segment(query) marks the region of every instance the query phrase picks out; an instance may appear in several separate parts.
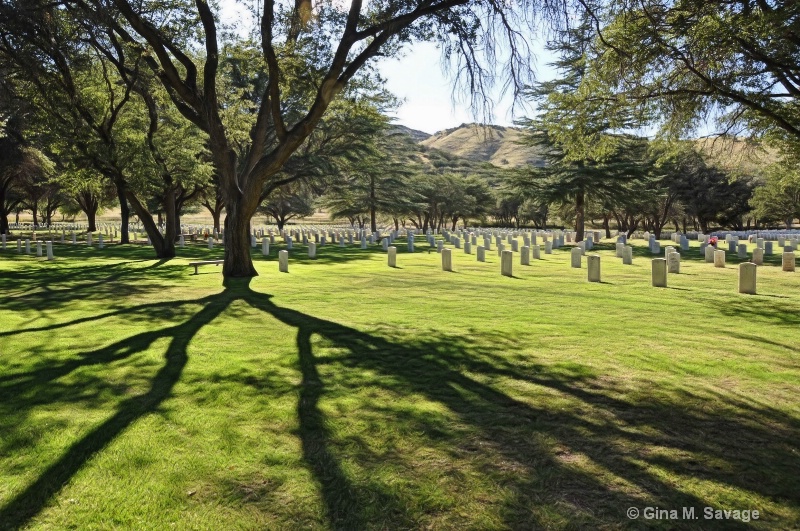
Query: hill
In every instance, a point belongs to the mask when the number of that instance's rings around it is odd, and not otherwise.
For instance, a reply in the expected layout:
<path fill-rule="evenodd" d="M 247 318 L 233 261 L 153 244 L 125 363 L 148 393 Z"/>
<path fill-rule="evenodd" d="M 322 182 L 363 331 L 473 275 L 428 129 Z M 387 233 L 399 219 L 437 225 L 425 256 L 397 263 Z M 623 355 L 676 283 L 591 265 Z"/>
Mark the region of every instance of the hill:
<path fill-rule="evenodd" d="M 424 140 L 420 142 L 423 146 L 439 150 L 461 158 L 476 162 L 487 162 L 502 168 L 513 168 L 529 165 L 542 166 L 542 160 L 536 148 L 520 144 L 523 132 L 520 128 L 478 124 L 463 124 L 458 127 L 438 132 Z"/>

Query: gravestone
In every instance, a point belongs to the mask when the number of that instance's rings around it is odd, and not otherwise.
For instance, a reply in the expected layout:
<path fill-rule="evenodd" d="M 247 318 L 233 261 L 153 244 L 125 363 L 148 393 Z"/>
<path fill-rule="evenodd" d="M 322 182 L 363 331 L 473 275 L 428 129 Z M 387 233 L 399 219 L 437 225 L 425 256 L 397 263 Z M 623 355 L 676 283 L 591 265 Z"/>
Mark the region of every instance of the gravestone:
<path fill-rule="evenodd" d="M 739 244 L 737 248 L 738 258 L 743 259 L 747 259 L 747 244 Z"/>
<path fill-rule="evenodd" d="M 75 231 L 71 232 L 72 242 L 72 243 L 74 246 L 77 242 L 77 237 Z M 135 240 L 135 232 L 134 234 L 134 242 Z"/>
<path fill-rule="evenodd" d="M 279 272 L 288 273 L 288 264 L 289 254 L 288 250 L 282 250 L 278 252 L 279 258 Z"/>
<path fill-rule="evenodd" d="M 292 250 L 293 248 L 293 240 L 291 236 L 289 236 L 286 238 L 286 242 L 287 250 Z"/>
<path fill-rule="evenodd" d="M 689 243 L 688 238 L 684 235 L 680 235 L 679 243 L 682 251 L 688 251 L 689 249 Z"/>
<path fill-rule="evenodd" d="M 521 248 L 520 255 L 521 265 L 530 265 L 530 247 L 528 246 L 524 246 Z"/>
<path fill-rule="evenodd" d="M 782 256 L 782 270 L 788 272 L 795 272 L 795 254 L 792 252 L 784 252 Z"/>
<path fill-rule="evenodd" d="M 533 260 L 540 260 L 541 258 L 541 249 L 540 245 L 534 244 L 532 247 Z"/>
<path fill-rule="evenodd" d="M 451 249 L 447 248 L 443 248 L 441 251 L 442 259 L 442 269 L 445 271 L 452 271 L 452 258 Z"/>
<path fill-rule="evenodd" d="M 179 247 L 183 248 L 184 246 L 185 248 L 185 240 L 183 234 L 181 234 L 179 238 Z"/>
<path fill-rule="evenodd" d="M 718 268 L 725 268 L 726 254 L 724 250 L 714 250 L 714 266 Z"/>
<path fill-rule="evenodd" d="M 397 249 L 395 246 L 390 246 L 388 249 L 388 266 L 394 268 L 396 267 L 396 263 Z"/>
<path fill-rule="evenodd" d="M 667 287 L 667 263 L 666 259 L 660 258 L 652 259 L 652 270 L 651 274 L 653 287 Z"/>
<path fill-rule="evenodd" d="M 437 240 L 437 251 L 438 253 L 442 253 L 444 249 L 444 244 L 443 240 Z"/>
<path fill-rule="evenodd" d="M 761 248 L 757 248 L 753 250 L 752 257 L 752 263 L 756 264 L 757 265 L 763 265 L 763 260 L 764 250 Z"/>
<path fill-rule="evenodd" d="M 104 247 L 104 240 L 103 235 L 101 232 L 98 237 L 98 247 L 101 249 L 105 248 Z"/>
<path fill-rule="evenodd" d="M 511 251 L 514 252 L 518 252 L 519 250 L 519 244 L 518 240 L 514 239 L 510 241 L 511 245 Z"/>
<path fill-rule="evenodd" d="M 498 242 L 497 247 L 497 254 L 498 256 L 502 256 L 502 252 L 505 250 L 505 246 L 502 242 Z"/>
<path fill-rule="evenodd" d="M 713 263 L 714 261 L 714 254 L 716 250 L 713 246 L 709 245 L 707 246 L 706 246 L 704 250 L 704 254 L 705 262 L 708 263 Z"/>
<path fill-rule="evenodd" d="M 548 240 L 545 240 L 545 254 L 552 254 L 553 242 Z"/>
<path fill-rule="evenodd" d="M 461 247 L 461 241 L 459 237 L 454 237 L 452 241 L 453 244 L 455 248 L 460 249 Z"/>
<path fill-rule="evenodd" d="M 601 282 L 600 255 L 594 254 L 587 256 L 588 282 Z"/>
<path fill-rule="evenodd" d="M 3 234 L 1 235 L 0 236 L 0 242 L 2 247 L 2 251 L 6 249 L 6 236 L 7 235 Z"/>
<path fill-rule="evenodd" d="M 485 262 L 485 247 L 481 246 L 477 246 L 477 261 L 480 262 Z"/>
<path fill-rule="evenodd" d="M 593 250 L 594 240 L 592 236 L 588 236 L 585 241 L 585 245 L 584 249 L 587 250 Z"/>
<path fill-rule="evenodd" d="M 46 246 L 47 260 L 50 261 L 54 260 L 53 250 L 52 245 L 53 247 L 53 242 L 51 241 L 46 241 Z"/>
<path fill-rule="evenodd" d="M 20 253 L 21 253 L 22 249 L 21 248 L 21 241 L 19 238 L 17 241 L 17 252 Z"/>
<path fill-rule="evenodd" d="M 42 242 L 37 240 L 35 243 L 37 248 L 36 251 L 36 256 L 38 257 L 42 257 L 43 255 L 42 246 Z"/>
<path fill-rule="evenodd" d="M 668 273 L 680 274 L 680 254 L 673 251 L 667 255 Z"/>
<path fill-rule="evenodd" d="M 410 254 L 414 252 L 414 246 L 415 242 L 413 234 L 409 234 L 407 237 L 407 250 Z"/>
<path fill-rule="evenodd" d="M 650 249 L 652 254 L 657 255 L 661 253 L 660 247 L 660 243 L 656 240 L 652 239 L 651 241 L 650 239 Z"/>
<path fill-rule="evenodd" d="M 208 237 L 207 244 L 208 242 L 208 248 L 209 250 L 213 249 L 214 245 L 214 241 L 213 237 Z"/>
<path fill-rule="evenodd" d="M 257 246 L 256 236 L 253 234 L 251 234 L 250 237 L 251 247 L 254 248 Z"/>
<path fill-rule="evenodd" d="M 316 259 L 317 245 L 315 242 L 309 242 L 308 245 L 308 257 L 312 259 Z"/>
<path fill-rule="evenodd" d="M 571 251 L 571 267 L 576 268 L 581 268 L 581 264 L 582 250 L 578 247 L 574 247 Z"/>
<path fill-rule="evenodd" d="M 501 256 L 501 273 L 503 276 L 512 277 L 513 257 L 513 251 L 507 250 L 503 250 Z"/>
<path fill-rule="evenodd" d="M 87 244 L 88 246 L 92 246 L 93 244 L 93 238 L 92 233 L 88 232 L 87 233 Z"/>
<path fill-rule="evenodd" d="M 31 240 L 27 239 L 25 241 L 25 252 L 26 254 L 30 254 L 31 252 L 30 245 L 30 241 Z"/>
<path fill-rule="evenodd" d="M 622 258 L 625 247 L 625 243 L 616 243 L 616 256 L 620 258 Z"/>
<path fill-rule="evenodd" d="M 468 240 L 465 239 L 464 244 L 464 253 L 467 254 L 471 254 L 471 249 L 472 243 Z"/>
<path fill-rule="evenodd" d="M 360 248 L 362 249 L 366 249 L 367 247 L 367 242 L 366 238 L 362 233 L 362 236 L 360 242 Z"/>
<path fill-rule="evenodd" d="M 739 293 L 756 295 L 756 286 L 757 264 L 745 262 L 739 265 L 739 276 L 738 289 Z"/>

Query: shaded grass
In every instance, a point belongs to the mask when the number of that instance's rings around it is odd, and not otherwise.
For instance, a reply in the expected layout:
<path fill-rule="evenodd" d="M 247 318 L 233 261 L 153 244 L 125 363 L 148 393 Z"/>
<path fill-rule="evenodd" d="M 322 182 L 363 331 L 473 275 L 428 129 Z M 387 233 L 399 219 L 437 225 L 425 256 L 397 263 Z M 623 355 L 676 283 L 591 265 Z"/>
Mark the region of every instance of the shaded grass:
<path fill-rule="evenodd" d="M 528 267 L 514 265 L 515 279 L 500 277 L 497 253 L 487 251 L 487 264 L 454 250 L 455 275 L 441 271 L 438 255 L 419 242 L 412 257 L 398 241 L 398 269 L 387 268 L 383 252 L 326 246 L 314 262 L 294 252 L 288 274 L 279 274 L 274 259 L 257 258 L 260 278 L 221 287 L 217 268 L 195 277 L 186 260 L 220 255 L 199 247 L 180 251 L 181 258 L 167 262 L 147 260 L 146 251 L 119 246 L 100 251 L 62 249 L 55 264 L 3 253 L 0 269 L 0 527 L 77 528 L 298 528 L 677 528 L 794 527 L 799 520 L 798 387 L 798 277 L 767 267 L 759 268 L 759 296 L 737 295 L 734 268 L 718 269 L 685 256 L 682 275 L 670 275 L 671 291 L 649 287 L 649 262 L 637 255 L 633 266 L 623 266 L 602 246 L 604 284 L 587 284 L 585 269 L 569 269 L 569 252 L 557 251 Z M 753 522 L 627 520 L 627 507 L 760 509 L 764 517 Z"/>

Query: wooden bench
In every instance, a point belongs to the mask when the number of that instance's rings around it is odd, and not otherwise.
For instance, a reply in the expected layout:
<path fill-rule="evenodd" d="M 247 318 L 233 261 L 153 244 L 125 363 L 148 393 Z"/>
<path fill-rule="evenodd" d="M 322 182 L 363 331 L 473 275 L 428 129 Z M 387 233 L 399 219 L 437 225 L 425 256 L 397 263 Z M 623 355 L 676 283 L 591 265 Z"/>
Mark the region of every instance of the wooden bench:
<path fill-rule="evenodd" d="M 198 267 L 204 265 L 208 265 L 212 264 L 217 266 L 223 264 L 225 260 L 207 260 L 203 261 L 190 262 L 188 266 L 193 266 L 195 269 L 195 275 L 199 274 L 198 273 Z"/>

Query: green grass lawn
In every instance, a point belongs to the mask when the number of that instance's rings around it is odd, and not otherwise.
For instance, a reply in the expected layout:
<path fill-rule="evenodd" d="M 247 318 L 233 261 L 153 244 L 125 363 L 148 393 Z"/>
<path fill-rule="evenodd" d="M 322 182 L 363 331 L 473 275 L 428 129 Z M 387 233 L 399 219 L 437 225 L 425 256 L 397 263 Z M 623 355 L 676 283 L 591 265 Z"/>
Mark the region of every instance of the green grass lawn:
<path fill-rule="evenodd" d="M 454 249 L 454 273 L 442 272 L 440 257 L 419 239 L 413 256 L 398 242 L 398 269 L 389 269 L 380 248 L 324 246 L 313 261 L 296 245 L 288 274 L 278 274 L 276 244 L 270 258 L 255 256 L 260 277 L 223 286 L 219 268 L 205 265 L 195 277 L 190 259 L 221 257 L 222 249 L 180 248 L 180 258 L 157 262 L 146 247 L 55 245 L 56 262 L 16 254 L 16 243 L 0 255 L 0 528 L 71 529 L 592 529 L 643 528 L 682 529 L 799 528 L 800 519 L 800 273 L 782 273 L 777 256 L 758 269 L 758 296 L 738 295 L 736 258 L 723 270 L 703 262 L 697 248 L 683 255 L 681 275 L 669 275 L 669 288 L 651 288 L 649 255 L 639 240 L 633 266 L 623 266 L 608 242 L 599 246 L 604 282 L 588 284 L 585 269 L 569 268 L 569 246 L 522 267 L 515 255 L 514 278 L 501 277 L 497 252 L 487 252 L 486 264 Z M 628 519 L 628 507 L 695 508 L 698 521 Z M 703 507 L 761 511 L 758 521 L 704 520 Z"/>

